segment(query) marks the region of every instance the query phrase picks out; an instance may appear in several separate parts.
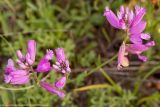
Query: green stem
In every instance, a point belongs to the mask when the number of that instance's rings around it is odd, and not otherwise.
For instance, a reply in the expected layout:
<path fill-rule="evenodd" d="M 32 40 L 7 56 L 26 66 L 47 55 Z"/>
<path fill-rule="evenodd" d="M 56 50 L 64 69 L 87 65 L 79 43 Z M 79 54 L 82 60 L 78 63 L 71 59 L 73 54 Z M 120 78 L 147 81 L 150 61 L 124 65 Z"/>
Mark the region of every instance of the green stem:
<path fill-rule="evenodd" d="M 115 55 L 111 58 L 100 65 L 93 69 L 87 74 L 85 75 L 87 76 L 91 75 L 91 74 L 104 66 L 112 61 L 116 58 L 117 58 L 117 54 Z"/>
<path fill-rule="evenodd" d="M 129 39 L 129 35 L 128 30 L 126 30 L 126 34 L 125 38 L 123 42 L 126 44 L 126 43 Z"/>
<path fill-rule="evenodd" d="M 100 71 L 104 76 L 110 83 L 111 84 L 112 84 L 113 86 L 117 84 L 110 78 L 110 77 L 104 70 L 100 68 Z"/>
<path fill-rule="evenodd" d="M 83 91 L 95 89 L 106 88 L 110 88 L 112 87 L 108 84 L 96 84 L 94 85 L 85 86 L 83 87 L 74 89 L 73 92 Z"/>
<path fill-rule="evenodd" d="M 9 88 L 1 86 L 0 87 L 1 90 L 7 90 L 14 91 L 27 90 L 35 87 L 35 85 L 31 85 L 31 86 L 20 88 Z"/>

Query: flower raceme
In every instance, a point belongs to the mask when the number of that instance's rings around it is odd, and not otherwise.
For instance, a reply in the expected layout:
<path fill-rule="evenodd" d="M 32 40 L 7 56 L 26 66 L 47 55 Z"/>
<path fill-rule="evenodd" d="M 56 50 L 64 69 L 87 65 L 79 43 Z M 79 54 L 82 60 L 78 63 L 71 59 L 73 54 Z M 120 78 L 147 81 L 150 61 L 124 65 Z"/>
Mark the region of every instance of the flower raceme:
<path fill-rule="evenodd" d="M 37 69 L 33 69 L 33 67 L 32 67 L 35 61 L 36 53 L 36 42 L 33 40 L 29 40 L 28 43 L 28 49 L 26 55 L 23 55 L 21 51 L 19 50 L 17 50 L 17 55 L 18 59 L 15 59 L 18 65 L 17 69 L 14 65 L 14 63 L 12 59 L 9 59 L 5 70 L 4 75 L 5 83 L 16 85 L 20 85 L 25 84 L 29 82 L 32 76 L 31 75 L 35 73 L 39 73 L 50 72 L 53 68 L 59 73 L 61 73 L 62 77 L 52 86 L 45 82 L 43 81 L 45 81 L 42 77 L 42 80 L 36 80 L 37 78 L 35 80 L 44 88 L 50 92 L 57 95 L 61 98 L 62 98 L 66 95 L 62 92 L 61 91 L 65 85 L 67 77 L 70 72 L 69 62 L 65 55 L 63 48 L 57 48 L 55 51 L 55 56 L 54 53 L 52 50 L 47 50 L 46 55 L 41 59 L 36 68 Z M 54 55 L 57 59 L 56 63 L 52 65 L 50 61 L 54 58 L 53 57 Z"/>
<path fill-rule="evenodd" d="M 117 68 L 119 69 L 123 67 L 127 67 L 129 65 L 129 61 L 127 57 L 128 54 L 133 54 L 137 55 L 139 59 L 143 61 L 147 61 L 147 57 L 140 54 L 143 52 L 147 51 L 150 47 L 155 46 L 155 45 L 154 41 L 149 42 L 145 44 L 144 43 L 143 41 L 146 40 L 150 40 L 150 34 L 146 33 L 143 33 L 144 30 L 146 26 L 146 21 L 142 20 L 142 19 L 146 12 L 145 8 L 142 8 L 138 6 L 135 6 L 135 9 L 133 13 L 133 11 L 128 9 L 128 8 L 125 9 L 122 5 L 117 13 L 117 17 L 107 6 L 104 13 L 104 15 L 110 24 L 114 27 L 118 29 L 123 29 L 128 35 L 126 36 L 128 36 L 131 43 L 128 44 L 127 45 L 125 40 L 120 47 L 118 54 L 118 64 Z"/>
<path fill-rule="evenodd" d="M 59 48 L 55 49 L 55 52 L 54 52 L 57 59 L 58 60 L 54 63 L 56 64 L 53 64 L 53 68 L 58 72 L 56 73 L 61 73 L 62 75 L 62 76 L 57 82 L 56 81 L 54 85 L 55 87 L 52 86 L 45 82 L 42 82 L 40 83 L 42 87 L 49 91 L 49 92 L 53 93 L 57 95 L 61 98 L 62 98 L 66 95 L 64 93 L 60 91 L 65 85 L 66 81 L 66 79 L 71 70 L 70 71 L 69 62 L 65 55 L 63 48 Z M 50 49 L 48 52 L 47 50 L 47 54 L 42 59 L 38 65 L 37 70 L 39 72 L 48 72 L 49 70 L 50 69 L 46 69 L 48 68 L 52 67 L 51 66 L 49 62 L 49 60 L 51 60 L 53 56 L 53 51 L 52 53 Z"/>
<path fill-rule="evenodd" d="M 6 68 L 4 75 L 5 82 L 8 83 L 16 85 L 19 85 L 28 83 L 30 79 L 29 76 L 30 76 L 29 69 L 33 64 L 35 60 L 36 50 L 36 42 L 33 40 L 29 40 L 28 43 L 28 50 L 26 55 L 23 55 L 20 50 L 17 50 L 17 55 L 18 59 L 16 59 L 16 61 L 19 66 L 20 67 L 16 68 L 14 67 L 14 63 L 12 59 L 9 59 Z"/>

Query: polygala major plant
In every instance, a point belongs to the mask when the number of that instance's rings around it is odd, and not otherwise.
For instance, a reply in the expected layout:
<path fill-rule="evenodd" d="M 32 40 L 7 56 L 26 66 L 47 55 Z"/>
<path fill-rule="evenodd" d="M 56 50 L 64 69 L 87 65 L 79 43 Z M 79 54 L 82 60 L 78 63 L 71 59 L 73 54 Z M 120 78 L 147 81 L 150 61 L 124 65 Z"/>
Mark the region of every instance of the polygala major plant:
<path fill-rule="evenodd" d="M 142 52 L 147 51 L 150 47 L 155 46 L 155 42 L 154 41 L 146 42 L 144 44 L 144 40 L 150 40 L 150 34 L 146 33 L 143 33 L 144 30 L 146 26 L 146 21 L 142 20 L 142 19 L 146 12 L 146 9 L 139 6 L 135 6 L 135 10 L 129 10 L 127 6 L 127 8 L 123 8 L 125 7 L 123 6 L 122 5 L 117 13 L 117 17 L 107 6 L 105 10 L 104 15 L 110 24 L 114 27 L 118 29 L 123 29 L 126 33 L 127 35 L 122 44 L 120 47 L 118 54 L 118 63 L 117 68 L 118 70 L 122 68 L 122 67 L 126 67 L 129 66 L 129 61 L 127 57 L 128 54 L 133 54 L 137 55 L 139 59 L 145 62 L 146 60 L 147 62 L 147 57 L 143 55 L 142 54 L 141 56 Z M 129 39 L 131 43 L 126 43 L 128 42 L 128 38 Z"/>
<path fill-rule="evenodd" d="M 16 68 L 14 65 L 14 61 L 12 59 L 8 59 L 8 63 L 5 70 L 4 75 L 5 83 L 11 84 L 14 85 L 20 85 L 28 83 L 32 77 L 38 83 L 44 88 L 50 92 L 57 95 L 61 98 L 62 98 L 65 96 L 64 92 L 61 91 L 65 85 L 67 78 L 71 70 L 69 66 L 69 62 L 65 55 L 63 48 L 58 48 L 52 51 L 53 50 L 47 50 L 46 55 L 41 59 L 36 68 L 37 69 L 33 69 L 33 67 L 32 67 L 35 61 L 36 53 L 36 42 L 33 40 L 29 40 L 28 43 L 28 49 L 26 55 L 22 54 L 23 53 L 19 50 L 17 50 L 17 55 L 18 59 L 16 59 L 17 64 Z M 55 69 L 56 72 L 61 74 L 62 76 L 53 86 L 45 82 L 46 78 L 45 77 L 40 80 L 38 80 L 37 75 L 36 73 L 40 73 L 49 72 L 53 69 Z M 57 61 L 52 65 L 50 61 L 54 58 L 53 57 L 54 55 L 57 59 Z"/>

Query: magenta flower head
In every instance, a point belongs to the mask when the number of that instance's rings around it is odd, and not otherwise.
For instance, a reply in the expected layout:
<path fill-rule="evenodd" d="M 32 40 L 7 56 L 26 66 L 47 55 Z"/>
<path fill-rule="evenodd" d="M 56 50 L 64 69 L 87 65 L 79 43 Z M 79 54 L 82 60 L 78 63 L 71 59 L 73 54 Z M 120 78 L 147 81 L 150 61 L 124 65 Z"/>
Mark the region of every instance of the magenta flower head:
<path fill-rule="evenodd" d="M 53 64 L 53 68 L 58 72 L 66 73 L 71 71 L 69 66 L 69 62 L 66 57 L 64 52 L 63 48 L 59 48 L 55 50 L 55 53 L 57 60 L 55 64 Z"/>
<path fill-rule="evenodd" d="M 65 86 L 66 78 L 64 75 L 63 77 L 62 77 L 55 83 L 55 87 L 59 88 L 60 89 L 61 89 Z"/>
<path fill-rule="evenodd" d="M 50 60 L 53 58 L 53 51 L 51 50 L 47 50 L 47 51 L 46 55 L 42 58 L 37 67 L 36 71 L 39 72 L 46 72 L 50 71 L 52 67 L 51 66 L 51 65 L 49 61 Z"/>
<path fill-rule="evenodd" d="M 128 52 L 126 52 L 126 47 L 124 41 L 120 47 L 118 54 L 118 64 L 117 68 L 119 71 L 122 67 L 126 67 L 129 66 L 129 61 L 127 57 L 125 56 L 128 55 Z"/>
<path fill-rule="evenodd" d="M 9 59 L 8 62 L 4 75 L 5 83 L 11 83 L 9 84 L 19 85 L 28 83 L 30 79 L 29 80 L 29 75 L 28 71 L 24 70 L 21 70 L 14 67 L 14 63 L 12 59 Z"/>
<path fill-rule="evenodd" d="M 117 17 L 107 6 L 104 13 L 104 15 L 110 24 L 114 27 L 120 29 L 130 29 L 135 26 L 141 27 L 139 26 L 143 25 L 144 26 L 140 29 L 143 29 L 146 23 L 145 22 L 141 22 L 142 19 L 146 12 L 145 9 L 138 6 L 135 6 L 135 14 L 131 9 L 131 11 L 127 8 L 125 9 L 122 5 L 117 13 Z M 133 29 L 132 30 L 133 32 Z"/>
<path fill-rule="evenodd" d="M 48 91 L 54 94 L 55 94 L 61 98 L 64 98 L 65 94 L 62 92 L 58 90 L 57 90 L 49 84 L 45 82 L 41 82 L 40 85 Z"/>

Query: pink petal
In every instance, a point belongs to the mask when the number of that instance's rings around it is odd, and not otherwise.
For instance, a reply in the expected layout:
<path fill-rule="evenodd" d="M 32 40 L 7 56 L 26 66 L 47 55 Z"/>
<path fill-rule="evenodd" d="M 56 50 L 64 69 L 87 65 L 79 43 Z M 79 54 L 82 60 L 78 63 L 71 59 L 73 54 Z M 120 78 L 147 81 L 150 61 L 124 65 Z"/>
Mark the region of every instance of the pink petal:
<path fill-rule="evenodd" d="M 35 61 L 36 49 L 36 42 L 33 40 L 29 40 L 28 43 L 28 52 L 30 56 L 30 59 L 34 62 Z"/>
<path fill-rule="evenodd" d="M 149 34 L 147 33 L 141 33 L 140 35 L 142 39 L 147 40 L 149 40 L 151 38 Z"/>
<path fill-rule="evenodd" d="M 123 41 L 123 43 L 120 47 L 118 54 L 118 64 L 117 68 L 118 70 L 122 68 L 122 66 L 127 67 L 129 65 L 129 61 L 127 57 L 125 57 L 126 53 L 125 47 L 125 43 Z"/>
<path fill-rule="evenodd" d="M 53 57 L 53 51 L 51 50 L 47 50 L 47 55 L 46 53 L 45 57 L 47 60 L 51 60 Z"/>
<path fill-rule="evenodd" d="M 16 51 L 18 58 L 22 61 L 26 60 L 25 59 L 25 58 L 19 49 L 18 51 L 17 49 L 17 53 Z"/>
<path fill-rule="evenodd" d="M 146 26 L 146 22 L 144 21 L 139 22 L 136 26 L 131 27 L 129 31 L 130 31 L 131 34 L 138 34 L 142 32 L 144 31 L 142 30 L 144 30 Z"/>
<path fill-rule="evenodd" d="M 138 58 L 144 62 L 145 62 L 149 59 L 145 56 L 143 56 L 139 54 L 138 57 Z"/>
<path fill-rule="evenodd" d="M 62 77 L 55 83 L 55 87 L 60 88 L 58 89 L 62 89 L 64 86 L 66 81 L 66 77 L 64 76 Z"/>
<path fill-rule="evenodd" d="M 108 8 L 107 6 L 106 9 L 104 13 L 104 15 L 107 19 L 110 24 L 114 27 L 120 29 L 121 27 L 119 21 L 119 20 L 113 12 L 109 9 Z"/>
<path fill-rule="evenodd" d="M 14 63 L 12 59 L 8 59 L 8 61 L 5 71 L 5 73 L 9 73 L 15 70 Z"/>
<path fill-rule="evenodd" d="M 142 40 L 140 36 L 140 34 L 133 34 L 129 36 L 130 41 L 135 44 L 142 44 Z"/>
<path fill-rule="evenodd" d="M 145 46 L 150 47 L 155 46 L 155 42 L 153 41 L 146 43 Z"/>
<path fill-rule="evenodd" d="M 23 76 L 28 74 L 28 71 L 24 70 L 20 70 L 18 69 L 15 71 L 10 73 L 10 75 L 14 76 L 18 75 L 19 76 Z"/>
<path fill-rule="evenodd" d="M 8 59 L 7 67 L 14 68 L 14 63 L 12 59 Z"/>
<path fill-rule="evenodd" d="M 51 65 L 49 61 L 47 59 L 43 58 L 43 60 L 42 58 L 38 65 L 36 71 L 39 72 L 47 72 L 51 70 Z"/>
<path fill-rule="evenodd" d="M 28 76 L 20 76 L 22 77 L 12 78 L 12 79 L 10 83 L 15 85 L 19 85 L 28 83 L 29 81 L 30 80 Z"/>
<path fill-rule="evenodd" d="M 143 52 L 148 50 L 150 48 L 142 44 L 128 44 L 126 47 L 127 52 L 133 54 L 141 54 Z"/>
<path fill-rule="evenodd" d="M 12 77 L 13 76 L 7 75 L 4 74 L 5 83 L 9 83 L 11 81 Z"/>
<path fill-rule="evenodd" d="M 40 83 L 42 87 L 46 89 L 48 91 L 59 96 L 60 98 L 64 98 L 65 94 L 63 92 L 59 91 L 54 88 L 49 84 L 45 82 L 42 82 Z"/>
<path fill-rule="evenodd" d="M 62 69 L 58 66 L 54 64 L 52 65 L 54 69 L 58 72 L 62 71 L 60 70 Z"/>
<path fill-rule="evenodd" d="M 19 66 L 23 69 L 25 69 L 29 67 L 24 64 L 24 63 L 17 59 L 16 61 Z"/>
<path fill-rule="evenodd" d="M 134 17 L 134 14 L 132 10 L 130 11 L 128 17 L 129 15 L 128 21 L 129 19 L 129 23 L 130 25 Z"/>
<path fill-rule="evenodd" d="M 118 19 L 122 19 L 123 17 L 124 11 L 125 13 L 124 6 L 120 6 L 120 8 L 118 12 L 117 13 Z M 106 10 L 107 10 L 107 9 L 106 8 Z"/>
<path fill-rule="evenodd" d="M 140 11 L 139 9 L 133 20 L 131 24 L 131 27 L 135 26 L 140 22 L 141 22 L 142 19 L 146 12 L 145 8 L 141 8 Z"/>
<path fill-rule="evenodd" d="M 29 65 L 33 65 L 34 62 L 31 58 L 30 54 L 28 52 L 26 55 L 26 61 Z"/>
<path fill-rule="evenodd" d="M 62 73 L 66 73 L 66 72 L 63 68 Z"/>
<path fill-rule="evenodd" d="M 60 62 L 60 63 L 66 59 L 65 55 L 64 50 L 63 48 L 57 48 L 55 51 L 55 52 L 58 62 Z"/>
<path fill-rule="evenodd" d="M 60 64 L 57 60 L 55 64 L 59 66 L 60 66 Z"/>

